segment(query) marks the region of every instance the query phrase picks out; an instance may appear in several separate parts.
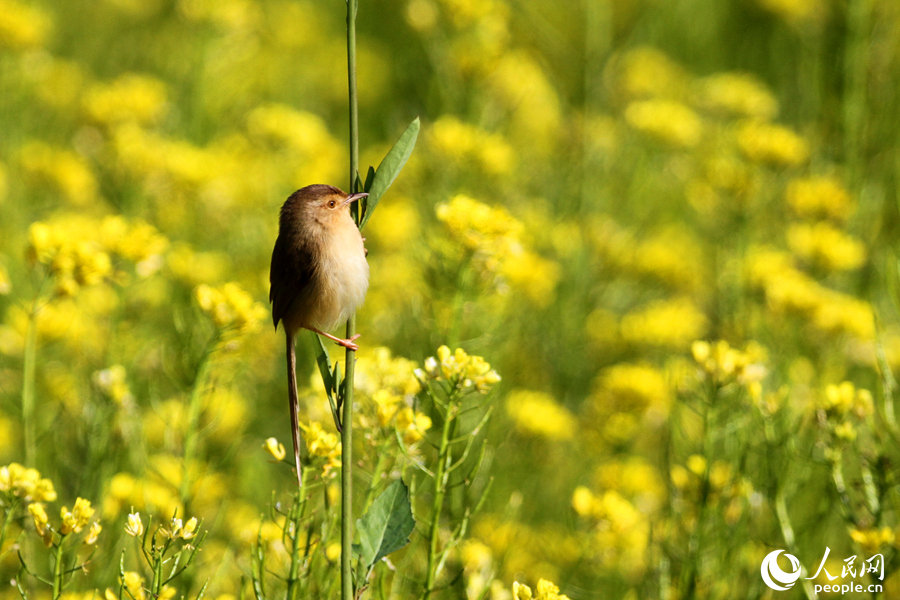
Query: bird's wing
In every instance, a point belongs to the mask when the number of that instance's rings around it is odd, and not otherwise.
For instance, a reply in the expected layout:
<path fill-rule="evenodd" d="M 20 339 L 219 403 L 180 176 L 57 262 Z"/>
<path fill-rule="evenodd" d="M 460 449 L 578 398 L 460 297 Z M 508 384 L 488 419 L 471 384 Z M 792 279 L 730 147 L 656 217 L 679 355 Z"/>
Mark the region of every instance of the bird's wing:
<path fill-rule="evenodd" d="M 275 326 L 285 317 L 291 305 L 311 282 L 313 274 L 313 263 L 310 251 L 303 244 L 293 244 L 283 236 L 279 234 L 274 247 L 270 271 L 270 300 L 272 306 L 273 321 Z"/>

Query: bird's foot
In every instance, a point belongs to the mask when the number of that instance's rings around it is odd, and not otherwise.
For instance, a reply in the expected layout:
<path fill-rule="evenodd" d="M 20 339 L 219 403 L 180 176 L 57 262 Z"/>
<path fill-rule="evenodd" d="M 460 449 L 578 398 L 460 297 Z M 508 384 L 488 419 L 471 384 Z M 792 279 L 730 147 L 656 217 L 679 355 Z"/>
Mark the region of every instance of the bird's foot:
<path fill-rule="evenodd" d="M 358 345 L 352 342 L 360 335 L 356 335 L 348 339 L 338 339 L 340 338 L 334 340 L 337 345 L 347 348 L 354 351 L 358 351 L 359 349 Z"/>
<path fill-rule="evenodd" d="M 357 344 L 353 343 L 362 334 L 357 334 L 347 339 L 342 339 L 317 329 L 311 327 L 307 327 L 308 329 L 333 341 L 338 345 L 354 351 L 360 350 Z"/>

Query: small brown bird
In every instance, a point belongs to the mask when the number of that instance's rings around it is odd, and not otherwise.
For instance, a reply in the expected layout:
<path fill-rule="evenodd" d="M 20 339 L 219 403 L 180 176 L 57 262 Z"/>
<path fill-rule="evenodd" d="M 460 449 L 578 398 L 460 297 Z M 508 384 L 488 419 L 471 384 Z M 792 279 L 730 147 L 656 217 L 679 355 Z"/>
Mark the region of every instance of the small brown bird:
<path fill-rule="evenodd" d="M 300 481 L 300 435 L 298 415 L 299 405 L 295 368 L 294 337 L 299 329 L 304 328 L 324 336 L 349 349 L 359 350 L 354 341 L 359 335 L 344 340 L 327 333 L 349 318 L 363 301 L 368 287 L 369 270 L 362 236 L 350 213 L 350 204 L 369 194 L 363 193 L 349 195 L 334 186 L 317 184 L 305 187 L 293 193 L 281 207 L 278 237 L 273 251 L 270 273 L 270 297 L 275 328 L 281 320 L 285 331 L 292 433 L 297 474 Z"/>

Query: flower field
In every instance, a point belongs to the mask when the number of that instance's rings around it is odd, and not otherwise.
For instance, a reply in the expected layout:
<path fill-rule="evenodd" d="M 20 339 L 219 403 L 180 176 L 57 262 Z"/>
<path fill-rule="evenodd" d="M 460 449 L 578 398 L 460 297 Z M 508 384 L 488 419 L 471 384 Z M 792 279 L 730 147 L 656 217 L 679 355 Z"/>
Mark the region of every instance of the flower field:
<path fill-rule="evenodd" d="M 508 600 L 729 600 L 900 597 L 900 426 L 895 406 L 900 368 L 900 4 L 893 0 L 360 0 L 357 24 L 361 180 L 417 116 L 422 122 L 415 151 L 364 229 L 372 279 L 358 316 L 353 431 L 354 576 L 358 598 Z M 302 491 L 293 468 L 283 333 L 270 326 L 269 267 L 281 203 L 299 187 L 322 182 L 348 190 L 346 2 L 318 0 L 0 0 L 0 600 L 255 600 L 339 598 L 342 442 L 330 404 L 345 359 L 331 343 L 327 362 L 313 333 L 303 332 L 296 343 L 303 443 Z M 415 522 L 404 548 L 368 547 L 377 512 L 407 499 Z"/>

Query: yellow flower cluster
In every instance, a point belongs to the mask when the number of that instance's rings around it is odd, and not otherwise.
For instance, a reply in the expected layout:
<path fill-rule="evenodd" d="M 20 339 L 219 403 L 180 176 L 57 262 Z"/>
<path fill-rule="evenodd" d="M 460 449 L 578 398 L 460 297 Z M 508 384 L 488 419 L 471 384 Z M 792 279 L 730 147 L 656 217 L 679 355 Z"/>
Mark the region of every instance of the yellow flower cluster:
<path fill-rule="evenodd" d="M 614 86 L 619 93 L 629 98 L 657 97 L 664 98 L 677 98 L 682 96 L 687 86 L 688 76 L 680 66 L 659 50 L 649 47 L 641 47 L 628 51 L 613 61 Z"/>
<path fill-rule="evenodd" d="M 806 318 L 814 328 L 829 334 L 849 334 L 864 340 L 873 339 L 875 331 L 872 308 L 868 303 L 824 287 L 807 275 L 793 266 L 791 258 L 787 253 L 761 248 L 748 257 L 748 276 L 751 284 L 765 291 L 767 303 L 773 311 L 797 314 Z"/>
<path fill-rule="evenodd" d="M 597 496 L 589 489 L 581 485 L 573 492 L 572 505 L 577 514 L 595 524 L 594 535 L 600 560 L 606 565 L 612 568 L 620 569 L 629 576 L 637 576 L 646 569 L 646 552 L 649 541 L 650 523 L 646 515 L 639 510 L 628 500 L 615 490 L 608 490 Z"/>
<path fill-rule="evenodd" d="M 492 70 L 484 72 L 487 86 L 498 105 L 504 107 L 509 115 L 511 135 L 515 141 L 530 144 L 534 152 L 546 154 L 554 147 L 554 142 L 559 138 L 562 127 L 560 104 L 556 89 L 548 78 L 539 62 L 528 52 L 511 50 L 501 56 Z M 505 144 L 502 139 L 495 142 L 489 141 L 484 149 L 479 152 L 485 170 L 492 173 L 503 173 L 496 168 L 509 165 L 509 172 L 515 165 L 516 154 L 510 149 L 508 154 L 500 150 Z M 495 170 L 488 171 L 491 165 Z"/>
<path fill-rule="evenodd" d="M 727 503 L 723 515 L 727 523 L 734 523 L 741 515 L 748 499 L 753 493 L 753 487 L 749 481 L 735 473 L 732 467 L 727 461 L 717 460 L 710 466 L 706 458 L 696 454 L 688 457 L 684 466 L 676 464 L 671 467 L 670 478 L 674 488 L 691 500 L 697 507 L 702 501 L 716 506 L 720 500 Z"/>
<path fill-rule="evenodd" d="M 429 129 L 428 143 L 433 152 L 444 159 L 460 165 L 473 164 L 488 174 L 501 175 L 510 172 L 515 165 L 515 154 L 509 144 L 499 134 L 491 134 L 460 121 L 454 117 L 446 115 L 436 120 Z"/>
<path fill-rule="evenodd" d="M 94 122 L 109 126 L 127 122 L 142 124 L 154 123 L 164 116 L 167 98 L 166 88 L 164 82 L 151 77 L 135 74 L 125 74 L 109 83 L 97 83 L 86 90 L 83 100 L 83 109 L 87 117 Z"/>
<path fill-rule="evenodd" d="M 12 463 L 0 468 L 0 492 L 8 493 L 21 499 L 26 502 L 34 502 L 39 503 L 56 501 L 57 495 L 50 479 L 42 478 L 40 473 L 35 469 L 25 467 L 17 463 Z"/>
<path fill-rule="evenodd" d="M 549 581 L 544 579 L 540 579 L 537 585 L 535 593 L 526 585 L 514 582 L 512 588 L 512 594 L 513 600 L 569 600 L 567 596 L 563 594 L 559 594 L 559 587 Z"/>
<path fill-rule="evenodd" d="M 729 116 L 756 118 L 766 120 L 774 118 L 779 110 L 778 102 L 770 90 L 753 75 L 746 73 L 726 72 L 712 75 L 699 81 L 696 94 L 696 100 L 699 105 L 710 111 L 722 113 Z"/>
<path fill-rule="evenodd" d="M 428 416 L 414 411 L 411 407 L 404 404 L 404 398 L 385 389 L 376 392 L 373 397 L 379 422 L 382 427 L 386 427 L 392 424 L 400 431 L 406 444 L 412 444 L 422 439 L 425 432 L 431 428 L 432 422 Z"/>
<path fill-rule="evenodd" d="M 90 522 L 95 512 L 89 501 L 79 497 L 71 511 L 65 506 L 60 509 L 60 524 L 57 531 L 61 536 L 82 532 L 85 527 L 90 524 L 88 532 L 83 541 L 87 545 L 95 544 L 103 527 L 97 522 Z M 48 516 L 42 502 L 34 502 L 28 505 L 28 511 L 32 519 L 36 533 L 48 547 L 53 543 L 53 529 L 50 525 Z"/>
<path fill-rule="evenodd" d="M 446 346 L 440 346 L 437 351 L 437 358 L 431 357 L 425 360 L 424 370 L 419 369 L 415 372 L 421 380 L 432 379 L 445 381 L 463 392 L 472 391 L 485 394 L 495 385 L 500 382 L 501 378 L 481 356 L 469 355 L 462 349 L 458 348 L 453 352 Z"/>
<path fill-rule="evenodd" d="M 707 378 L 720 386 L 736 381 L 742 384 L 752 384 L 757 383 L 766 376 L 766 370 L 763 364 L 766 358 L 765 349 L 755 342 L 749 342 L 742 351 L 731 347 L 724 339 L 712 343 L 698 340 L 693 343 L 691 347 L 692 356 Z"/>
<path fill-rule="evenodd" d="M 690 299 L 684 297 L 672 299 L 656 301 L 623 316 L 620 325 L 621 336 L 627 343 L 674 349 L 685 349 L 692 341 L 703 336 L 708 326 L 708 319 L 695 305 Z"/>
<path fill-rule="evenodd" d="M 464 195 L 457 195 L 448 203 L 441 203 L 436 208 L 437 217 L 464 246 L 489 261 L 497 261 L 503 259 L 520 245 L 520 238 L 523 228 L 522 224 L 501 207 L 492 207 Z"/>
<path fill-rule="evenodd" d="M 806 262 L 830 271 L 839 271 L 854 270 L 862 266 L 866 258 L 866 249 L 862 242 L 825 221 L 814 224 L 793 224 L 788 228 L 787 235 L 788 245 L 794 255 Z"/>
<path fill-rule="evenodd" d="M 850 538 L 859 545 L 869 556 L 880 552 L 883 546 L 894 546 L 897 540 L 895 531 L 888 527 L 884 527 L 880 529 L 875 528 L 863 529 L 852 528 L 850 531 Z"/>
<path fill-rule="evenodd" d="M 665 483 L 660 476 L 657 468 L 639 456 L 631 456 L 621 459 L 613 459 L 604 462 L 597 467 L 594 478 L 598 489 L 613 489 L 630 499 L 637 508 L 646 514 L 651 514 L 663 505 L 667 496 L 667 491 Z"/>
<path fill-rule="evenodd" d="M 522 433 L 541 437 L 554 441 L 571 439 L 576 431 L 576 422 L 569 410 L 559 404 L 547 393 L 536 391 L 518 389 L 510 392 L 505 403 L 506 409 L 516 428 Z"/>
<path fill-rule="evenodd" d="M 632 102 L 626 109 L 624 114 L 626 122 L 635 129 L 662 143 L 678 148 L 688 148 L 696 146 L 700 142 L 704 129 L 703 122 L 697 114 L 687 106 L 678 102 L 667 100 L 652 99 Z"/>
<path fill-rule="evenodd" d="M 277 150 L 286 150 L 293 167 L 298 169 L 296 180 L 330 180 L 336 176 L 334 165 L 344 160 L 342 147 L 330 133 L 324 120 L 316 114 L 295 110 L 289 106 L 281 104 L 266 104 L 253 109 L 247 117 L 247 129 L 251 138 Z M 294 165 L 298 163 L 302 164 L 302 170 Z"/>
<path fill-rule="evenodd" d="M 195 297 L 201 309 L 210 316 L 217 327 L 221 330 L 242 333 L 255 330 L 266 316 L 267 311 L 261 303 L 255 301 L 252 296 L 236 283 L 231 282 L 217 288 L 202 284 L 195 289 Z"/>
<path fill-rule="evenodd" d="M 874 402 L 870 390 L 856 388 L 852 382 L 845 381 L 840 384 L 833 384 L 826 386 L 822 400 L 821 405 L 828 415 L 838 418 L 843 418 L 852 414 L 861 420 L 871 416 L 874 412 Z"/>
<path fill-rule="evenodd" d="M 802 138 L 788 128 L 782 126 L 759 121 L 752 120 L 744 123 L 738 128 L 737 139 L 738 147 L 747 159 L 753 162 L 783 167 L 795 167 L 803 164 L 808 160 L 810 151 L 808 143 Z"/>
<path fill-rule="evenodd" d="M 595 380 L 588 410 L 588 422 L 599 437 L 598 442 L 616 445 L 629 441 L 638 433 L 641 420 L 647 415 L 656 420 L 665 416 L 671 402 L 671 396 L 666 378 L 661 372 L 652 366 L 623 363 L 609 367 L 600 373 Z"/>
<path fill-rule="evenodd" d="M 650 365 L 621 363 L 604 369 L 596 379 L 592 400 L 597 407 L 612 412 L 642 412 L 651 407 L 666 409 L 671 402 L 671 395 L 668 383 L 663 373 Z"/>
<path fill-rule="evenodd" d="M 54 147 L 44 142 L 32 141 L 25 144 L 20 151 L 20 164 L 26 176 L 33 181 L 47 185 L 68 202 L 76 206 L 85 206 L 97 199 L 98 183 L 89 163 L 81 156 L 67 149 Z"/>
<path fill-rule="evenodd" d="M 854 205 L 849 193 L 845 188 L 835 177 L 825 176 L 793 179 L 786 188 L 785 199 L 787 203 L 798 216 L 809 218 L 823 217 L 842 222 L 848 218 L 854 209 Z"/>
<path fill-rule="evenodd" d="M 89 523 L 95 512 L 89 501 L 82 498 L 77 498 L 73 508 L 71 511 L 65 506 L 62 507 L 60 513 L 61 523 L 59 531 L 62 535 L 66 535 L 70 533 L 80 533 L 85 526 Z"/>
<path fill-rule="evenodd" d="M 136 270 L 139 276 L 148 276 L 161 266 L 160 254 L 167 245 L 167 240 L 151 226 L 140 220 L 128 221 L 115 215 L 99 220 L 73 215 L 67 215 L 45 222 L 34 222 L 29 229 L 29 256 L 34 260 L 47 266 L 54 276 L 57 293 L 64 296 L 74 295 L 81 287 L 96 284 L 112 273 L 111 254 L 137 262 Z"/>
<path fill-rule="evenodd" d="M 51 21 L 46 13 L 33 5 L 22 3 L 15 0 L 0 0 L 0 47 L 16 50 L 27 50 L 40 46 L 45 42 L 51 27 Z"/>
<path fill-rule="evenodd" d="M 337 435 L 333 433 L 325 431 L 319 422 L 313 421 L 307 426 L 301 424 L 308 452 L 310 456 L 325 459 L 323 467 L 324 475 L 327 476 L 335 469 L 339 468 L 341 464 L 341 455 L 342 445 Z"/>
<path fill-rule="evenodd" d="M 415 373 L 417 365 L 415 362 L 399 356 L 395 357 L 387 347 L 377 347 L 369 351 L 363 351 L 357 361 L 355 377 L 355 387 L 372 398 L 379 391 L 387 391 L 394 395 L 410 399 L 420 391 L 421 385 Z"/>

